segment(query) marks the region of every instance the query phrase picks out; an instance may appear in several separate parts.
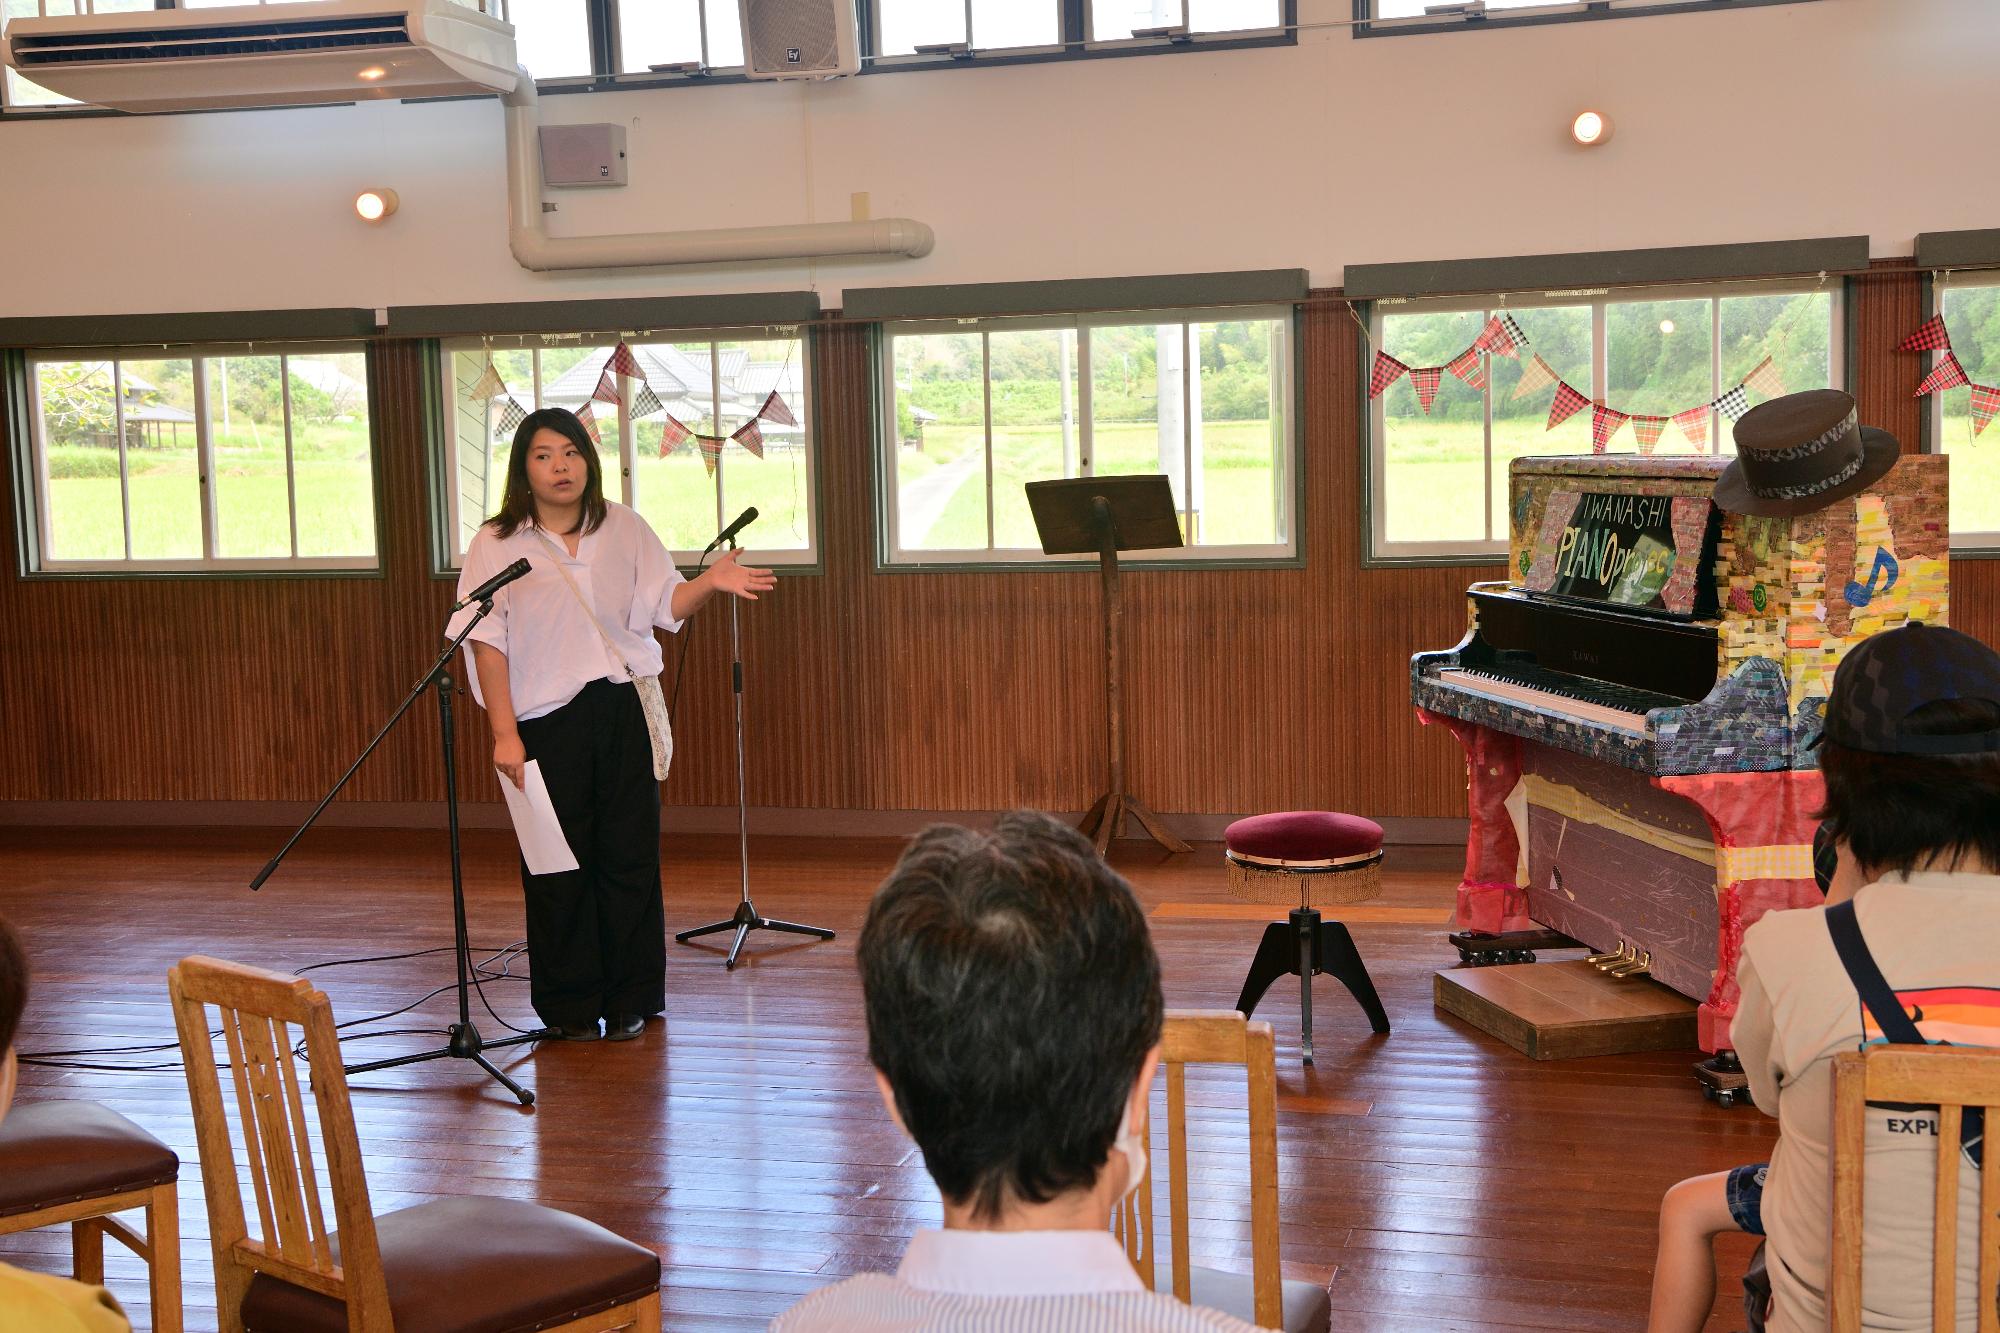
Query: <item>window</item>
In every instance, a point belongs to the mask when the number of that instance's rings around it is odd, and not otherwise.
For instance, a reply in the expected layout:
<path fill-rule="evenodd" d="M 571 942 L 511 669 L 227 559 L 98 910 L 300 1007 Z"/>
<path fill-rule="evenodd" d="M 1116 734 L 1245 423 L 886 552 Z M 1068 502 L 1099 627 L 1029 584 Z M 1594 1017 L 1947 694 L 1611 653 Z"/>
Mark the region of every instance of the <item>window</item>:
<path fill-rule="evenodd" d="M 972 49 L 1059 47 L 1063 41 L 1060 0 L 876 0 L 875 55 L 909 55 L 920 49 L 960 44 Z"/>
<path fill-rule="evenodd" d="M 1935 450 L 1950 455 L 1950 528 L 1954 547 L 1991 549 L 2000 546 L 2000 427 L 1987 425 L 1976 433 L 1972 386 L 1961 386 L 1931 393 L 1928 404 Z M 1951 351 L 1974 386 L 2000 386 L 2000 274 L 1986 273 L 1969 277 L 1945 275 L 1934 287 L 1934 313 L 1942 314 L 1951 343 Z M 1942 353 L 1922 357 L 1925 375 L 1942 359 Z"/>
<path fill-rule="evenodd" d="M 40 572 L 331 570 L 374 569 L 377 565 L 373 461 L 365 351 L 358 345 L 308 344 L 289 347 L 244 346 L 31 354 L 27 363 L 34 403 L 31 440 L 33 567 Z"/>
<path fill-rule="evenodd" d="M 1284 558 L 1296 554 L 1290 310 L 1264 309 L 903 323 L 886 327 L 883 356 L 882 446 L 890 563 L 1033 561 L 1042 557 L 1023 487 L 1029 480 L 1164 471 L 1171 480 L 1188 549 L 1175 558 Z"/>
<path fill-rule="evenodd" d="M 1412 368 L 1446 367 L 1472 344 L 1493 316 L 1510 316 L 1526 339 L 1517 356 L 1487 355 L 1482 388 L 1445 369 L 1427 412 L 1410 375 L 1400 375 L 1386 391 L 1369 402 L 1371 546 L 1374 558 L 1498 558 L 1507 546 L 1509 465 L 1519 456 L 1594 452 L 1592 400 L 1630 416 L 1650 418 L 1651 452 L 1731 452 L 1730 419 L 1714 403 L 1753 375 L 1745 396 L 1750 403 L 1776 392 L 1842 384 L 1841 300 L 1834 286 L 1807 282 L 1762 284 L 1377 302 L 1370 318 L 1370 346 Z M 1549 429 L 1557 379 L 1588 400 L 1582 408 Z M 1637 452 L 1643 448 L 1635 425 L 1625 421 L 1607 436 L 1606 452 Z"/>
<path fill-rule="evenodd" d="M 64 16 L 80 13 L 98 13 L 102 14 L 151 10 L 155 8 L 154 0 L 0 0 L 0 32 L 14 18 Z M 0 108 L 19 110 L 48 110 L 79 106 L 74 100 L 50 92 L 22 78 L 11 68 L 6 68 L 0 86 Z"/>
<path fill-rule="evenodd" d="M 770 564 L 809 564 L 817 561 L 812 438 L 805 342 L 795 330 L 759 330 L 627 337 L 639 376 L 609 375 L 619 337 L 563 335 L 457 340 L 446 343 L 442 365 L 453 483 L 446 488 L 450 564 L 456 566 L 479 526 L 499 508 L 518 414 L 541 407 L 590 408 L 599 439 L 605 498 L 630 505 L 646 519 L 681 563 L 691 564 L 719 529 L 749 505 L 760 513 L 743 542 Z"/>
<path fill-rule="evenodd" d="M 1285 23 L 1278 0 L 1091 0 L 1091 35 L 1095 41 L 1127 40 L 1145 35 L 1159 35 L 1160 29 L 1181 29 L 1184 34 L 1225 33 L 1279 28 Z"/>
<path fill-rule="evenodd" d="M 1680 10 L 1692 11 L 1739 8 L 1780 3 L 1803 3 L 1809 0 L 1484 0 L 1483 15 L 1431 15 L 1424 12 L 1446 0 L 1355 0 L 1355 34 L 1445 31 L 1665 13 Z"/>

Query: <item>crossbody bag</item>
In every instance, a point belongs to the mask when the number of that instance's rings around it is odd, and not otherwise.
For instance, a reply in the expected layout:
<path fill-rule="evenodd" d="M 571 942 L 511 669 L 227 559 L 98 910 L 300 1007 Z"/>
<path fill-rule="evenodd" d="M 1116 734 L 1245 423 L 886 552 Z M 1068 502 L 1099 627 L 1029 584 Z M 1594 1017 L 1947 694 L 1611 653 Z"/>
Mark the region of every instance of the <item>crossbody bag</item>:
<path fill-rule="evenodd" d="M 638 675 L 611 641 L 593 609 L 569 573 L 562 552 L 538 529 L 536 534 L 554 558 L 556 568 L 597 631 L 607 652 L 635 686 L 645 719 L 651 747 L 653 776 L 660 782 L 667 779 L 673 752 L 673 739 L 664 694 L 659 675 Z"/>

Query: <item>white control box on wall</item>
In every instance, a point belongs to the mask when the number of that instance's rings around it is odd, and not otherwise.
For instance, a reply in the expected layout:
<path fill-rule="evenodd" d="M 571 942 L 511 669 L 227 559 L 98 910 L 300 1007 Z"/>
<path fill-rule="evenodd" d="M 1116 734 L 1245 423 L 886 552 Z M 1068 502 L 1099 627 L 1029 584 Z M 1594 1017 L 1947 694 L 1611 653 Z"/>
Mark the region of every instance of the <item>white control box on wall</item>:
<path fill-rule="evenodd" d="M 586 124 L 539 127 L 543 182 L 550 187 L 624 186 L 628 183 L 625 127 L 617 124 Z"/>

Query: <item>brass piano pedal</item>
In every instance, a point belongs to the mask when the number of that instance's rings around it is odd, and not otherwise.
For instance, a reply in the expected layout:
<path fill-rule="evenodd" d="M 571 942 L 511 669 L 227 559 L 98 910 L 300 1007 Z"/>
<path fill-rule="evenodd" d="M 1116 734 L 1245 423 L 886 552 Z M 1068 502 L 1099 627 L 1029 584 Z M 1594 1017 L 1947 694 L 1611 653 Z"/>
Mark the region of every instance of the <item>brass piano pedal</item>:
<path fill-rule="evenodd" d="M 1642 958 L 1636 958 L 1624 964 L 1609 969 L 1609 974 L 1620 979 L 1649 974 L 1651 958 L 1650 951 L 1644 951 Z"/>
<path fill-rule="evenodd" d="M 1594 954 L 1585 959 L 1599 970 L 1609 972 L 1613 967 L 1621 966 L 1636 959 L 1636 952 L 1628 952 L 1630 946 L 1621 939 L 1615 951 L 1608 954 Z"/>

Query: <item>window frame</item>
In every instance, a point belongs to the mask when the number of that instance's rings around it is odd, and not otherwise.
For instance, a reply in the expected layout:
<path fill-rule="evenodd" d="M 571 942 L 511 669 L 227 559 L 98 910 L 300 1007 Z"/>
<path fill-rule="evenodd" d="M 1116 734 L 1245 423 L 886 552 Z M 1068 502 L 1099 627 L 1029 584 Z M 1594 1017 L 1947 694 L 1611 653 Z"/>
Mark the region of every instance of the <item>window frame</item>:
<path fill-rule="evenodd" d="M 1733 297 L 1802 294 L 1826 290 L 1831 296 L 1829 315 L 1829 379 L 1836 387 L 1851 388 L 1852 293 L 1849 279 L 1830 276 L 1694 282 L 1378 299 L 1354 303 L 1366 337 L 1358 338 L 1357 391 L 1362 446 L 1363 567 L 1484 566 L 1506 561 L 1508 534 L 1477 541 L 1388 541 L 1387 532 L 1386 393 L 1371 399 L 1367 393 L 1374 353 L 1382 344 L 1382 318 L 1385 313 L 1500 312 L 1589 305 L 1591 309 L 1591 373 L 1593 386 L 1602 386 L 1607 376 L 1606 306 L 1710 298 L 1711 382 L 1714 397 L 1729 387 L 1721 381 L 1719 301 Z M 1492 395 L 1488 387 L 1485 447 L 1485 515 L 1490 526 L 1494 498 Z M 1711 408 L 1709 454 L 1719 456 L 1722 428 L 1719 410 Z"/>
<path fill-rule="evenodd" d="M 1306 559 L 1303 436 L 1303 344 L 1301 310 L 1297 303 L 1262 303 L 1253 305 L 1156 308 L 879 321 L 871 354 L 874 378 L 874 498 L 878 518 L 875 569 L 877 573 L 993 571 L 1003 569 L 1063 569 L 1096 561 L 1095 554 L 1051 556 L 1029 548 L 904 549 L 900 545 L 900 503 L 896 472 L 894 339 L 898 336 L 960 332 L 1028 332 L 1074 330 L 1077 334 L 1077 424 L 1080 455 L 1091 428 L 1089 334 L 1092 328 L 1174 323 L 1184 326 L 1262 320 L 1274 321 L 1283 329 L 1283 355 L 1274 359 L 1284 379 L 1272 396 L 1286 407 L 1283 449 L 1273 481 L 1272 495 L 1286 539 L 1266 546 L 1184 546 L 1168 557 L 1119 559 L 1121 566 L 1165 569 L 1274 568 L 1302 567 Z M 993 531 L 990 367 L 984 374 L 988 531 Z M 1077 475 L 1094 475 L 1084 464 Z"/>
<path fill-rule="evenodd" d="M 10 420 L 24 429 L 14 449 L 19 570 L 23 579 L 269 576 L 376 578 L 384 577 L 384 522 L 381 433 L 378 415 L 375 350 L 369 339 L 214 341 L 20 349 L 18 378 L 10 376 L 6 394 L 20 397 L 20 412 Z M 317 356 L 361 354 L 368 397 L 369 482 L 374 551 L 366 556 L 285 556 L 231 557 L 216 555 L 219 509 L 207 363 L 216 358 Z M 50 559 L 52 510 L 45 424 L 38 369 L 43 364 L 101 360 L 113 367 L 114 419 L 119 425 L 121 504 L 127 552 L 131 550 L 131 508 L 117 367 L 127 360 L 190 360 L 195 399 L 196 480 L 204 554 L 197 558 Z M 281 370 L 281 406 L 285 427 L 285 476 L 292 548 L 297 551 L 299 539 L 290 373 Z"/>
<path fill-rule="evenodd" d="M 806 506 L 809 518 L 809 541 L 804 548 L 765 548 L 748 541 L 742 549 L 755 555 L 758 563 L 784 574 L 816 574 L 824 571 L 823 504 L 819 466 L 818 391 L 814 331 L 809 324 L 608 331 L 454 335 L 430 340 L 433 359 L 428 392 L 438 395 L 430 453 L 437 493 L 434 504 L 434 575 L 455 578 L 464 563 L 458 540 L 461 522 L 456 439 L 452 418 L 457 397 L 452 357 L 459 352 L 485 349 L 526 350 L 534 354 L 533 403 L 523 403 L 532 410 L 541 400 L 540 352 L 554 347 L 615 345 L 620 339 L 635 345 L 796 339 L 799 345 L 800 399 L 794 406 L 800 417 L 804 447 Z M 626 403 L 619 404 L 619 463 L 626 503 L 630 508 L 637 450 Z M 718 532 L 728 521 L 722 476 L 729 465 L 726 447 L 719 459 L 715 485 Z M 668 548 L 670 557 L 683 572 L 694 569 L 701 552 Z"/>
<path fill-rule="evenodd" d="M 1921 409 L 1918 448 L 1920 452 L 1947 456 L 1944 435 L 1944 392 L 1931 393 Z M 1954 528 L 1949 534 L 1948 553 L 1952 558 L 2000 559 L 2000 529 L 1967 531 L 1962 545 L 1960 532 Z M 1923 272 L 1921 302 L 1925 320 L 1943 314 L 1945 292 L 1953 285 L 1954 269 Z M 1956 285 L 1989 288 L 2000 287 L 2000 269 L 1958 270 L 1962 275 Z M 1924 353 L 1919 382 L 1935 368 L 1937 353 Z M 2000 426 L 1989 424 L 1987 430 L 2000 431 Z"/>
<path fill-rule="evenodd" d="M 1815 0 L 1551 0 L 1547 3 L 1491 12 L 1475 17 L 1436 17 L 1422 14 L 1379 18 L 1374 13 L 1378 0 L 1353 0 L 1354 21 L 1349 31 L 1354 38 L 1385 37 L 1469 31 L 1494 30 L 1552 24 L 1748 9 L 1785 4 L 1810 3 Z"/>

